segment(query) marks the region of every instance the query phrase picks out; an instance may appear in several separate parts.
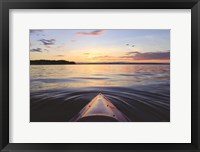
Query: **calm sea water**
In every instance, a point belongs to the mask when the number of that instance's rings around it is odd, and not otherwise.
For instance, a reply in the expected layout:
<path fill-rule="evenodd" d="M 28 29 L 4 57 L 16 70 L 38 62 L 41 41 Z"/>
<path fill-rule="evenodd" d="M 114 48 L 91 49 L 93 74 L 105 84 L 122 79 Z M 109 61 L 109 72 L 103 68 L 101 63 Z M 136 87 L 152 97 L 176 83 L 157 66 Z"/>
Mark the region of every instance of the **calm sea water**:
<path fill-rule="evenodd" d="M 68 121 L 75 115 L 100 92 L 104 94 L 113 104 L 133 122 L 151 122 L 170 121 L 170 65 L 132 65 L 134 64 L 120 65 L 106 64 L 104 65 L 31 65 L 30 72 L 30 99 L 31 121 L 42 122 L 59 122 Z"/>

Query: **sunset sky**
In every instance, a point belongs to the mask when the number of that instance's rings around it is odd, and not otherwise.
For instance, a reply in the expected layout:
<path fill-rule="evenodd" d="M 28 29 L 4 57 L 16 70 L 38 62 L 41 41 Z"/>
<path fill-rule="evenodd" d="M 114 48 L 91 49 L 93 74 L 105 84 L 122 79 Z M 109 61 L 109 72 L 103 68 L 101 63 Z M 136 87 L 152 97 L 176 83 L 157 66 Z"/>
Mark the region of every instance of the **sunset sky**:
<path fill-rule="evenodd" d="M 93 30 L 30 30 L 30 59 L 33 60 L 47 59 L 50 60 L 60 60 L 75 61 L 76 63 L 89 62 L 148 62 L 169 62 L 170 56 L 170 30 L 105 30 L 95 29 Z"/>

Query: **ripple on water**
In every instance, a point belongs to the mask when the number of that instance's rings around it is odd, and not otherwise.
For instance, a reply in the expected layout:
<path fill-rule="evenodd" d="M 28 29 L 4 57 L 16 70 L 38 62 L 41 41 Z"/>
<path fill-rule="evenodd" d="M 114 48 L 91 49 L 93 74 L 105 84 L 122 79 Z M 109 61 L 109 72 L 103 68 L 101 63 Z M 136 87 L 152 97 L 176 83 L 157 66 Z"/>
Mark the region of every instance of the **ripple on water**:
<path fill-rule="evenodd" d="M 75 115 L 100 92 L 104 94 L 113 104 L 133 122 L 162 122 L 160 121 L 169 122 L 170 120 L 170 98 L 169 83 L 159 83 L 155 85 L 148 84 L 143 86 L 125 87 L 96 87 L 73 89 L 47 90 L 43 91 L 31 92 L 31 121 L 56 122 L 64 122 L 68 121 Z"/>

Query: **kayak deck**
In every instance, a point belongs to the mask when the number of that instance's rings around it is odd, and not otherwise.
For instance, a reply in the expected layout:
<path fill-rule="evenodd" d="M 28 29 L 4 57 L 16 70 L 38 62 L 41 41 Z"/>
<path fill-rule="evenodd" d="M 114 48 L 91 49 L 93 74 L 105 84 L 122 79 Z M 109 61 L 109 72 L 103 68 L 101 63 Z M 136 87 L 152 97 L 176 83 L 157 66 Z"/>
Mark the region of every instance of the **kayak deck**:
<path fill-rule="evenodd" d="M 94 99 L 85 106 L 73 120 L 74 121 L 92 122 L 113 122 L 115 121 L 124 122 L 128 121 L 128 118 L 115 107 L 103 94 L 99 93 Z"/>

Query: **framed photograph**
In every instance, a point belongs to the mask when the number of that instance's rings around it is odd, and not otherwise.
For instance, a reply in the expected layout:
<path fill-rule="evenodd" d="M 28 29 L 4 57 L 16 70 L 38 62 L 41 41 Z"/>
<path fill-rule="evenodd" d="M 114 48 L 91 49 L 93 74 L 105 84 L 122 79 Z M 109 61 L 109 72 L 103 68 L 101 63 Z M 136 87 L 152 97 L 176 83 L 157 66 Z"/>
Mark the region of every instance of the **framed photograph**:
<path fill-rule="evenodd" d="M 0 45 L 1 49 L 1 95 L 1 134 L 0 147 L 2 151 L 92 151 L 156 151 L 186 151 L 191 152 L 200 151 L 199 118 L 200 104 L 198 100 L 199 64 L 199 28 L 200 2 L 187 0 L 174 1 L 170 0 L 161 1 L 125 0 L 74 1 L 66 0 L 61 1 L 49 0 L 1 0 L 1 41 Z"/>

